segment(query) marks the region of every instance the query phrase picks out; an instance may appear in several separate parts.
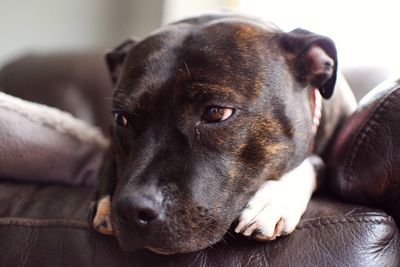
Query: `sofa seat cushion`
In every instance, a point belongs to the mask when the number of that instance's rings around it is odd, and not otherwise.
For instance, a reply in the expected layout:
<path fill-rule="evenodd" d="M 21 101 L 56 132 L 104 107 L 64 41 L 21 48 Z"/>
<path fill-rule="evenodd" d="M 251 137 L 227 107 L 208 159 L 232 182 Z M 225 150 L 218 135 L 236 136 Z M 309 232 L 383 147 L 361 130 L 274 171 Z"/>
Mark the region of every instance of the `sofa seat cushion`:
<path fill-rule="evenodd" d="M 93 191 L 92 187 L 72 187 L 57 185 L 45 185 L 5 182 L 0 184 L 0 247 L 0 262 L 5 266 L 190 266 L 334 266 L 396 266 L 400 260 L 399 230 L 391 217 L 381 211 L 360 206 L 346 204 L 324 197 L 314 197 L 296 230 L 291 235 L 269 242 L 259 242 L 245 239 L 229 232 L 222 241 L 202 251 L 187 254 L 167 256 L 157 255 L 145 250 L 140 250 L 129 253 L 125 253 L 120 250 L 114 237 L 101 235 L 88 227 L 87 216 Z"/>

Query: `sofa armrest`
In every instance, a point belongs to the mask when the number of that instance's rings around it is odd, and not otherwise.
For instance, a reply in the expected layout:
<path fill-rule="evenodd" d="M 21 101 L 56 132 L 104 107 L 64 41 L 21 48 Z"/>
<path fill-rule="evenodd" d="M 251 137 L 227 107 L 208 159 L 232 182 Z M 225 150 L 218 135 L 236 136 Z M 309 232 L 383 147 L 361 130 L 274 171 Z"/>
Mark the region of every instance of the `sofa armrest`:
<path fill-rule="evenodd" d="M 22 100 L 0 92 L 0 178 L 5 179 L 23 181 L 27 180 L 46 183 L 59 183 L 75 185 L 87 184 L 95 184 L 105 148 L 107 147 L 107 141 L 100 131 L 74 118 L 69 114 L 53 108 Z"/>
<path fill-rule="evenodd" d="M 331 156 L 330 165 L 330 183 L 338 196 L 345 200 L 383 209 L 394 217 L 400 226 L 400 80 L 386 81 L 374 89 L 361 100 L 358 109 L 348 120 L 338 137 Z"/>

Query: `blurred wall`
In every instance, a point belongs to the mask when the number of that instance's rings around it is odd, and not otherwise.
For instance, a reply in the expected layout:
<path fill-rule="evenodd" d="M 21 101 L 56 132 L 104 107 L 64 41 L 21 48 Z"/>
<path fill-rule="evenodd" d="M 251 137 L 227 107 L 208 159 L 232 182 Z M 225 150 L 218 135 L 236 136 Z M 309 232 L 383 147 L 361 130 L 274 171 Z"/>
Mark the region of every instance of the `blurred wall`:
<path fill-rule="evenodd" d="M 101 51 L 117 45 L 128 37 L 133 35 L 140 37 L 160 26 L 162 20 L 163 0 L 119 0 L 115 1 L 107 0 L 63 0 L 59 1 L 47 0 L 24 1 L 20 0 L 0 0 L 0 66 L 21 53 L 34 52 L 77 51 L 97 49 Z"/>
<path fill-rule="evenodd" d="M 165 0 L 164 6 L 163 17 L 163 24 L 164 24 L 180 19 L 191 16 L 196 15 L 207 12 L 212 12 L 224 10 L 235 11 L 239 6 L 240 0 L 193 0 Z"/>
<path fill-rule="evenodd" d="M 400 64 L 397 56 L 400 39 L 396 37 L 397 29 L 400 24 L 400 16 L 398 16 L 398 0 L 364 1 L 359 0 L 330 3 L 330 5 L 318 0 L 127 0 L 36 0 L 32 1 L 14 0 L 0 0 L 0 66 L 20 54 L 30 52 L 79 51 L 96 49 L 102 51 L 115 46 L 131 35 L 141 37 L 163 24 L 188 16 L 213 10 L 231 9 L 261 17 L 276 23 L 285 30 L 301 27 L 332 37 L 336 42 L 342 67 L 348 67 L 364 65 L 389 67 L 395 73 L 400 72 Z"/>

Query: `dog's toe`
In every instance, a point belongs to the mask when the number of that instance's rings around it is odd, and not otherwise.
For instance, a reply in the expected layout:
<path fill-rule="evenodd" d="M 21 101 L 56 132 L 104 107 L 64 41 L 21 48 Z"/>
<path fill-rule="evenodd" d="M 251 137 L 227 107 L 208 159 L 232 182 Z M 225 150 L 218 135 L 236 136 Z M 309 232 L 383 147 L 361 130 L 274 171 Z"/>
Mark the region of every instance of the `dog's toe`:
<path fill-rule="evenodd" d="M 255 239 L 260 241 L 264 241 L 273 240 L 282 235 L 282 231 L 284 227 L 284 222 L 281 218 L 275 226 L 275 228 L 272 234 L 270 233 L 262 232 L 258 231 L 254 236 Z"/>
<path fill-rule="evenodd" d="M 247 236 L 249 236 L 259 227 L 258 223 L 259 221 L 259 216 L 263 211 L 271 200 L 271 197 L 276 189 L 280 185 L 275 181 L 268 181 L 260 188 L 249 202 L 245 208 L 240 215 L 239 222 L 235 230 L 236 233 L 242 233 Z"/>
<path fill-rule="evenodd" d="M 257 217 L 257 232 L 261 235 L 265 237 L 265 239 L 275 239 L 277 235 L 277 230 L 282 231 L 282 226 L 279 225 L 282 220 L 282 216 L 284 212 L 284 208 L 283 203 L 279 202 L 275 203 L 276 202 L 272 202 L 267 205 Z"/>
<path fill-rule="evenodd" d="M 292 233 L 299 221 L 303 210 L 295 209 L 297 208 L 289 209 L 285 208 L 284 203 L 277 202 L 279 203 L 269 203 L 254 219 L 250 224 L 246 224 L 242 221 L 235 230 L 237 233 L 241 233 L 245 236 L 254 238 L 257 240 L 273 240 L 282 235 L 286 235 Z"/>
<path fill-rule="evenodd" d="M 257 240 L 273 240 L 277 237 L 291 233 L 297 225 L 304 210 L 304 209 L 294 201 L 298 200 L 295 196 L 288 197 L 286 185 L 278 181 L 267 181 L 249 202 L 249 203 L 243 211 L 240 217 L 239 222 L 235 230 L 236 233 L 241 233 L 245 236 L 254 238 Z"/>
<path fill-rule="evenodd" d="M 110 209 L 111 205 L 110 196 L 106 196 L 102 198 L 99 201 L 97 205 L 97 209 L 96 214 L 93 220 L 92 227 L 97 231 L 105 235 L 112 235 L 113 231 L 113 230 L 110 217 Z"/>
<path fill-rule="evenodd" d="M 254 208 L 249 205 L 242 211 L 242 213 L 240 217 L 239 222 L 236 228 L 235 227 L 235 232 L 238 233 L 244 232 L 248 233 L 252 228 L 256 227 L 255 222 L 255 220 L 257 216 L 262 209 L 256 208 Z M 252 234 L 250 232 L 248 235 Z"/>
<path fill-rule="evenodd" d="M 288 213 L 284 215 L 283 219 L 285 223 L 284 223 L 281 235 L 287 235 L 293 232 L 298 224 L 300 220 L 302 213 L 303 209 L 299 208 L 298 209 Z"/>

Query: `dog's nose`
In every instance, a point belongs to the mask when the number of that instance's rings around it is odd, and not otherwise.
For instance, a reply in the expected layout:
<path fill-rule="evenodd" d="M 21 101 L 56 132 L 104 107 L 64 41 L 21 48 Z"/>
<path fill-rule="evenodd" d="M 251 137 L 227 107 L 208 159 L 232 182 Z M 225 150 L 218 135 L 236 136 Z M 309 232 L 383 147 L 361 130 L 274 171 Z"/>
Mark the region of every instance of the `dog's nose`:
<path fill-rule="evenodd" d="M 127 223 L 133 223 L 140 227 L 143 227 L 160 217 L 162 200 L 158 197 L 148 197 L 136 195 L 130 195 L 120 198 L 117 204 L 117 211 L 118 215 L 121 219 Z"/>

